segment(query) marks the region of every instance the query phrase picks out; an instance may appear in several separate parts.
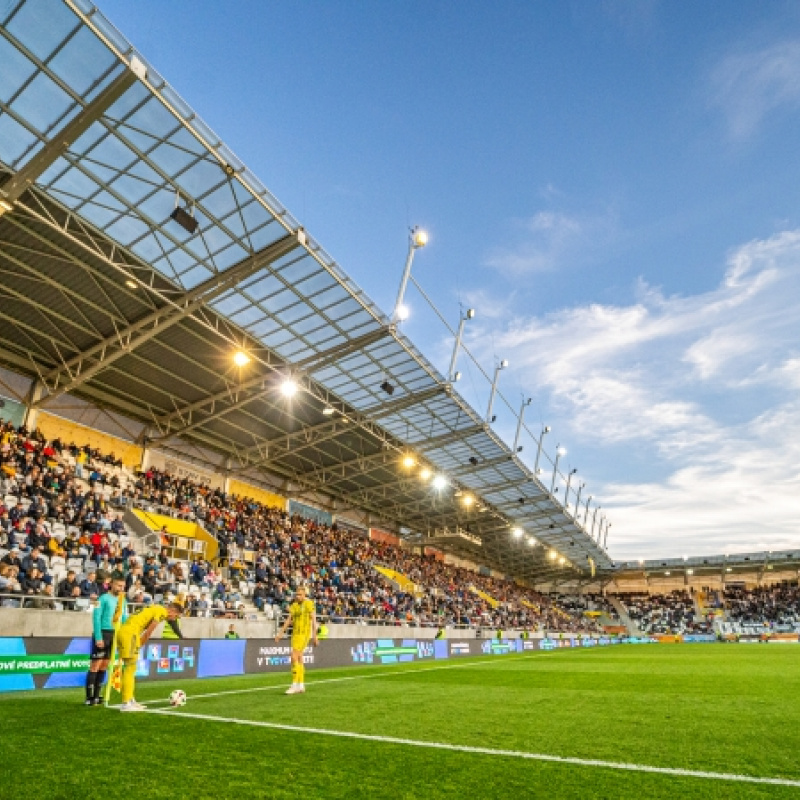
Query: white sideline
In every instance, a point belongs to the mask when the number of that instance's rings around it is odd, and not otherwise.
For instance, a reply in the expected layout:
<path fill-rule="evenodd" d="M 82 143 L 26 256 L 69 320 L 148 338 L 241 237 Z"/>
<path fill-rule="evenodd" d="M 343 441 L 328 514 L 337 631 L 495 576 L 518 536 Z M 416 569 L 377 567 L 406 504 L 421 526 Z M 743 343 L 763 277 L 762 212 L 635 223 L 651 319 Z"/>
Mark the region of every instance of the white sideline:
<path fill-rule="evenodd" d="M 384 743 L 467 753 L 516 758 L 584 767 L 591 767 L 636 772 L 754 784 L 786 786 L 800 788 L 800 780 L 769 777 L 760 777 L 737 774 L 655 766 L 535 753 L 427 741 L 327 729 L 307 727 L 253 720 L 247 720 L 186 712 L 174 712 L 168 709 L 147 709 L 146 713 L 166 715 L 281 730 L 379 742 Z"/>
<path fill-rule="evenodd" d="M 310 681 L 308 686 L 337 682 L 360 680 L 402 674 L 413 674 L 448 669 L 477 667 L 506 662 L 506 657 L 499 656 L 475 662 L 449 664 L 417 669 L 385 670 L 364 675 L 356 675 Z M 190 700 L 212 697 L 283 689 L 287 688 L 285 684 L 274 685 L 187 695 Z M 509 659 L 513 662 L 528 658 L 550 656 L 555 651 L 540 651 L 521 655 L 515 659 Z M 145 701 L 142 704 L 147 706 L 157 704 L 169 703 L 169 698 Z"/>

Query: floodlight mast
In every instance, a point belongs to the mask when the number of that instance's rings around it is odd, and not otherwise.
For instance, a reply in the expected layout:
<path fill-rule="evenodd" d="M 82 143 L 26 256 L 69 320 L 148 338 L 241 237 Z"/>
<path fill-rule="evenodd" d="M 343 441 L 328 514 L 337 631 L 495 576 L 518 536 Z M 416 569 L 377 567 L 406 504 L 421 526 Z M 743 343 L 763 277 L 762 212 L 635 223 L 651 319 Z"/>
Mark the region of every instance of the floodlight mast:
<path fill-rule="evenodd" d="M 426 245 L 428 240 L 427 233 L 416 225 L 410 232 L 409 239 L 409 248 L 394 309 L 392 316 L 392 321 L 396 323 L 408 315 L 403 313 L 404 309 L 403 302 L 405 293 L 410 276 L 415 252 Z"/>
<path fill-rule="evenodd" d="M 509 363 L 507 359 L 502 359 L 495 368 L 488 405 L 486 415 L 486 422 L 490 423 L 494 421 L 492 414 L 493 406 L 497 390 L 499 375 L 502 370 L 508 367 Z"/>
<path fill-rule="evenodd" d="M 558 472 L 558 465 L 561 457 L 566 454 L 566 450 L 559 444 L 556 449 L 556 457 L 554 462 L 554 466 L 551 484 L 550 493 L 551 495 L 554 494 L 555 488 L 556 479 Z"/>
<path fill-rule="evenodd" d="M 522 448 L 519 445 L 519 441 L 524 421 L 524 415 L 526 407 L 530 405 L 532 401 L 532 397 L 527 399 L 523 398 L 519 414 L 512 452 L 515 453 L 520 452 Z"/>
<path fill-rule="evenodd" d="M 534 472 L 537 476 L 539 473 L 539 463 L 542 450 L 543 443 L 543 439 L 544 435 L 548 434 L 551 430 L 550 426 L 543 426 L 538 443 L 537 452 L 534 468 Z"/>
<path fill-rule="evenodd" d="M 463 336 L 464 327 L 467 320 L 473 319 L 475 315 L 475 309 L 471 308 L 461 315 L 455 341 L 449 369 L 448 376 L 450 383 L 455 382 L 459 380 L 461 374 L 456 372 L 456 364 Z"/>

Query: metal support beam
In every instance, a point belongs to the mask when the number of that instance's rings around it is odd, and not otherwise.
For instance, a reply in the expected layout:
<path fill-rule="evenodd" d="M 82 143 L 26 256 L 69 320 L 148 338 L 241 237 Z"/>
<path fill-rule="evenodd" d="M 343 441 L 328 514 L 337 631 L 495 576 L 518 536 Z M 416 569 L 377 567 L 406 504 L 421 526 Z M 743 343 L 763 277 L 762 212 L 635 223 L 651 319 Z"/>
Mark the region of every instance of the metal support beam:
<path fill-rule="evenodd" d="M 169 327 L 192 315 L 204 305 L 235 286 L 243 280 L 287 254 L 304 242 L 304 234 L 300 233 L 288 234 L 260 251 L 235 265 L 209 278 L 181 297 L 172 305 L 163 306 L 103 340 L 44 376 L 43 381 L 49 393 L 36 405 L 43 405 L 55 398 L 78 387 L 123 356 L 131 352 Z"/>
<path fill-rule="evenodd" d="M 186 405 L 154 422 L 162 433 L 155 441 L 161 441 L 172 436 L 178 436 L 206 423 L 261 399 L 276 389 L 269 381 L 274 374 L 289 371 L 294 375 L 302 372 L 311 373 L 324 368 L 362 350 L 393 332 L 393 326 L 383 326 L 378 329 L 292 364 L 268 353 L 256 367 L 261 366 L 267 368 L 267 374 L 262 373 L 238 384 L 233 384 L 203 399 Z"/>
<path fill-rule="evenodd" d="M 80 112 L 60 130 L 56 132 L 44 146 L 19 170 L 0 187 L 0 197 L 10 204 L 16 202 L 29 187 L 95 122 L 136 82 L 136 76 L 127 68 Z"/>
<path fill-rule="evenodd" d="M 378 441 L 395 442 L 398 448 L 402 448 L 402 443 L 396 440 L 375 424 L 373 420 L 382 418 L 418 404 L 448 390 L 445 385 L 437 385 L 421 392 L 400 398 L 396 401 L 373 406 L 358 412 L 345 407 L 337 408 L 341 403 L 331 403 L 335 410 L 334 419 L 268 440 L 243 451 L 243 469 L 261 466 L 305 447 L 328 440 L 353 429 L 353 423 Z M 254 456 L 258 459 L 254 463 L 246 464 L 247 459 Z"/>
<path fill-rule="evenodd" d="M 472 426 L 436 437 L 425 439 L 415 443 L 411 442 L 409 446 L 421 452 L 425 452 L 429 450 L 462 441 L 486 430 L 486 425 L 481 424 Z"/>

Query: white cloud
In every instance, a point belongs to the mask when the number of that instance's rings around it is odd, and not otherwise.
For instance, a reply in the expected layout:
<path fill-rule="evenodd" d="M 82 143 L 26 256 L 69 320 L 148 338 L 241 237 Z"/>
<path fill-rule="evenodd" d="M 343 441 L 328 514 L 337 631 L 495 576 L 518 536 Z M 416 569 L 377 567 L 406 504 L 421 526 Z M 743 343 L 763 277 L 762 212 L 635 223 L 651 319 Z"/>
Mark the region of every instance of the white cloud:
<path fill-rule="evenodd" d="M 714 290 L 691 296 L 668 296 L 641 283 L 636 303 L 627 306 L 593 305 L 565 309 L 542 317 L 515 317 L 493 332 L 493 349 L 509 357 L 519 382 L 539 390 L 558 435 L 580 442 L 583 451 L 593 451 L 597 475 L 614 471 L 616 477 L 592 488 L 612 518 L 611 553 L 618 558 L 650 557 L 800 546 L 800 405 L 795 400 L 800 378 L 800 231 L 788 231 L 763 241 L 752 241 L 730 254 L 726 274 Z M 476 324 L 469 341 L 471 348 L 488 361 L 487 330 Z M 648 479 L 625 475 L 624 453 L 628 448 L 631 462 L 648 464 Z"/>
<path fill-rule="evenodd" d="M 504 274 L 518 276 L 570 268 L 578 264 L 593 263 L 618 235 L 616 215 L 610 211 L 600 214 L 571 214 L 550 210 L 544 210 L 536 213 L 530 218 L 517 223 L 513 243 L 491 250 L 486 259 L 486 264 Z"/>
<path fill-rule="evenodd" d="M 764 118 L 776 110 L 783 107 L 794 109 L 800 106 L 800 40 L 787 40 L 757 50 L 729 55 L 722 59 L 711 74 L 710 87 L 712 105 L 721 109 L 726 118 L 730 134 L 734 139 L 743 140 L 754 134 Z"/>

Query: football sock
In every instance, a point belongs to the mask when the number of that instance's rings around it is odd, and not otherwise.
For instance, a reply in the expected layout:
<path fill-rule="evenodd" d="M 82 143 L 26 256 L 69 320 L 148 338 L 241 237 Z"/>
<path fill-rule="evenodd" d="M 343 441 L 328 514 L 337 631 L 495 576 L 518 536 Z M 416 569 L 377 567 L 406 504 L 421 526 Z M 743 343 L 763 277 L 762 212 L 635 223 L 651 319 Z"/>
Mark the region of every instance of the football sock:
<path fill-rule="evenodd" d="M 86 688 L 86 699 L 89 700 L 93 699 L 94 693 L 95 677 L 97 673 L 91 671 L 87 673 L 85 688 Z"/>
<path fill-rule="evenodd" d="M 122 678 L 122 702 L 127 703 L 133 699 L 135 682 L 136 663 L 134 661 L 131 665 L 125 664 L 123 669 Z"/>
<path fill-rule="evenodd" d="M 297 665 L 297 683 L 302 686 L 304 682 L 304 665 L 301 661 Z"/>
<path fill-rule="evenodd" d="M 105 670 L 100 670 L 95 674 L 96 676 L 94 686 L 94 699 L 99 699 L 101 694 L 101 690 L 107 673 Z"/>
<path fill-rule="evenodd" d="M 294 663 L 293 662 L 291 669 L 292 680 L 292 684 L 294 685 L 300 682 L 299 675 L 299 665 Z"/>

